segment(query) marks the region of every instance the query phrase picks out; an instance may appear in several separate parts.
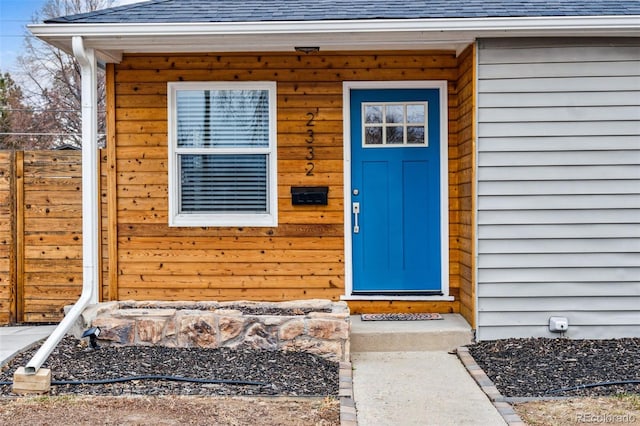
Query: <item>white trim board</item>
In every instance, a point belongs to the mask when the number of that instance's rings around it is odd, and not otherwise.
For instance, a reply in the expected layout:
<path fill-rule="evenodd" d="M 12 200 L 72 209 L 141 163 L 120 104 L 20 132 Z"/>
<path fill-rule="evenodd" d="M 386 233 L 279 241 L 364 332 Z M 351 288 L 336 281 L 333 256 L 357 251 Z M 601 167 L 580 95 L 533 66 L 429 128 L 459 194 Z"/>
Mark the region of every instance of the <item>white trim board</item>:
<path fill-rule="evenodd" d="M 479 18 L 402 19 L 254 22 L 182 23 L 124 23 L 74 24 L 64 23 L 34 24 L 27 26 L 35 36 L 70 53 L 72 36 L 84 36 L 87 47 L 94 48 L 99 56 L 107 62 L 120 62 L 123 53 L 140 53 L 254 51 L 292 51 L 295 46 L 317 46 L 324 50 L 377 50 L 441 48 L 460 52 L 475 40 L 481 38 L 528 37 L 539 37 L 542 33 L 547 37 L 640 37 L 640 17 L 636 15 L 622 16 L 598 16 Z"/>
<path fill-rule="evenodd" d="M 344 182 L 344 208 L 345 278 L 345 295 L 341 298 L 345 300 L 404 300 L 427 301 L 454 301 L 453 297 L 449 295 L 449 223 L 448 200 L 448 118 L 447 81 L 439 80 L 421 80 L 417 81 L 343 81 L 343 118 Z M 440 225 L 441 243 L 441 288 L 443 295 L 435 296 L 401 295 L 353 295 L 353 276 L 351 227 L 352 229 L 351 200 L 351 136 L 350 95 L 352 89 L 435 89 L 439 89 L 440 105 L 440 211 L 441 221 Z"/>

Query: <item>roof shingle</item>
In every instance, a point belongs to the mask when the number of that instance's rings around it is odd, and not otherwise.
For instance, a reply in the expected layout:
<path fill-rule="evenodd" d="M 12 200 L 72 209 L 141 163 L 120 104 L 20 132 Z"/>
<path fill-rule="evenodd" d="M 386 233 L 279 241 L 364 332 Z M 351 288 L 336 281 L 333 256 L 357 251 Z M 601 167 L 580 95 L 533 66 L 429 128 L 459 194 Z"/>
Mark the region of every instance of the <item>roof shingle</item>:
<path fill-rule="evenodd" d="M 89 24 L 112 23 L 202 23 L 288 21 L 355 20 L 380 19 L 434 19 L 457 18 L 508 17 L 600 16 L 640 15 L 640 0 L 405 0 L 401 2 L 385 0 L 152 0 L 143 2 L 81 14 L 49 19 L 44 23 L 80 23 Z"/>

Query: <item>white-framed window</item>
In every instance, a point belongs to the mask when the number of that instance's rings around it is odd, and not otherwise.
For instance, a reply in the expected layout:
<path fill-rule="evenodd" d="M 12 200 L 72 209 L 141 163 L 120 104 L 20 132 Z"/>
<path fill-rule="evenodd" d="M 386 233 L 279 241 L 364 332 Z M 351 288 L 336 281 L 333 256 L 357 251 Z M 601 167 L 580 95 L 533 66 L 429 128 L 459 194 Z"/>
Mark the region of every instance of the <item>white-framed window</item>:
<path fill-rule="evenodd" d="M 277 226 L 276 91 L 276 82 L 169 82 L 168 86 L 169 172 L 169 226 Z"/>
<path fill-rule="evenodd" d="M 428 102 L 374 102 L 362 104 L 363 147 L 367 148 L 384 147 L 400 147 L 407 146 L 428 147 L 428 130 L 427 126 L 428 108 Z"/>

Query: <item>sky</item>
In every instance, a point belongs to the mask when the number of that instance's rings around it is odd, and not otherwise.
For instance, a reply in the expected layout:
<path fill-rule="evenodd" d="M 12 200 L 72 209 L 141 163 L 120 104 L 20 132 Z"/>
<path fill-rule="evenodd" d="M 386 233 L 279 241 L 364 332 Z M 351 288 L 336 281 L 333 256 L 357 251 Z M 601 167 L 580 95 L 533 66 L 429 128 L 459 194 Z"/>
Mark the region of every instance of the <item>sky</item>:
<path fill-rule="evenodd" d="M 32 18 L 35 12 L 42 7 L 46 0 L 0 0 L 0 71 L 13 73 L 16 72 L 15 65 L 15 59 L 19 54 L 22 47 L 26 30 L 25 26 L 32 22 Z"/>
<path fill-rule="evenodd" d="M 45 4 L 47 0 L 0 0 L 0 72 L 18 73 L 18 69 L 16 63 L 16 58 L 20 54 L 23 47 L 24 39 L 25 35 L 28 31 L 26 25 L 32 23 L 32 19 L 35 13 Z M 116 0 L 115 5 L 127 4 L 142 1 L 140 0 Z"/>

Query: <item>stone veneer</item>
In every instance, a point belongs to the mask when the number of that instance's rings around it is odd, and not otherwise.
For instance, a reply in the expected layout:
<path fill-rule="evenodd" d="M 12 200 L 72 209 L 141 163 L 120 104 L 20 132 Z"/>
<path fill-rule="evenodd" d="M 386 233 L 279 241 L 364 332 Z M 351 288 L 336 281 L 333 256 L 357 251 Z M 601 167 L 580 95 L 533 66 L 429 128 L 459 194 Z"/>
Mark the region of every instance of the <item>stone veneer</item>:
<path fill-rule="evenodd" d="M 334 302 L 327 300 L 302 300 L 283 302 L 254 302 L 244 301 L 222 302 L 160 302 L 148 301 L 142 302 L 130 301 L 108 302 L 90 306 L 82 314 L 82 324 L 78 324 L 74 332 L 77 338 L 89 326 L 100 327 L 99 344 L 126 346 L 140 345 L 147 346 L 156 345 L 169 347 L 236 348 L 244 347 L 269 350 L 292 350 L 313 353 L 334 361 L 349 361 L 349 336 L 350 326 L 348 305 L 344 302 Z"/>

